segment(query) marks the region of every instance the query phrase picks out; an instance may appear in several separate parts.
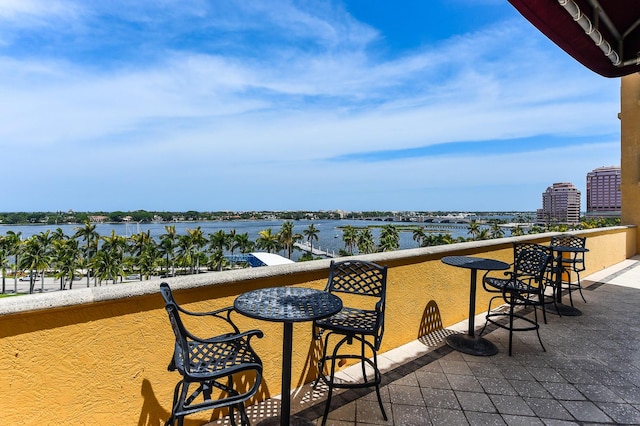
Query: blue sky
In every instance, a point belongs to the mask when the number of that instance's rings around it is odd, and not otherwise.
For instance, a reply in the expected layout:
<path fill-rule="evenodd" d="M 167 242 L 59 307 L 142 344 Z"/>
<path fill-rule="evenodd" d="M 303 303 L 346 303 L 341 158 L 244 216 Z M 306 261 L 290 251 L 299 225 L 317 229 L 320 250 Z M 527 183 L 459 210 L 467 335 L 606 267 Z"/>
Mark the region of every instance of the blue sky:
<path fill-rule="evenodd" d="M 534 210 L 541 205 L 541 193 L 554 182 L 572 182 L 581 190 L 584 208 L 586 173 L 599 166 L 620 165 L 619 80 L 603 78 L 582 67 L 538 32 L 504 0 L 377 1 L 373 0 L 315 1 L 179 0 L 146 1 L 4 0 L 0 2 L 0 173 L 3 183 L 0 211 L 229 210 L 452 210 L 469 211 Z"/>

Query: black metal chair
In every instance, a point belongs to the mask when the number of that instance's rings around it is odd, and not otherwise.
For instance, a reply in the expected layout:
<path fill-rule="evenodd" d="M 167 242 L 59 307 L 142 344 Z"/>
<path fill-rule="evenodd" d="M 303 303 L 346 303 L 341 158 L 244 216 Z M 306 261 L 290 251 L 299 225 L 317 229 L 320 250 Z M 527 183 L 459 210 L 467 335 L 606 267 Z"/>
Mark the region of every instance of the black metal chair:
<path fill-rule="evenodd" d="M 377 352 L 380 347 L 384 330 L 384 318 L 386 290 L 387 267 L 370 262 L 355 260 L 348 260 L 339 262 L 332 261 L 326 291 L 343 294 L 343 302 L 347 301 L 352 307 L 344 306 L 340 312 L 328 318 L 314 321 L 314 333 L 319 340 L 325 332 L 323 354 L 318 363 L 319 381 L 323 381 L 329 388 L 322 424 L 325 425 L 330 408 L 332 393 L 335 388 L 359 388 L 375 386 L 379 405 L 384 419 L 388 420 L 383 406 L 380 392 L 381 374 L 377 362 Z M 356 359 L 361 362 L 363 381 L 354 383 L 336 381 L 336 364 L 345 359 Z M 352 345 L 354 340 L 360 342 L 359 353 L 349 352 L 338 353 L 343 344 Z M 342 338 L 335 344 L 331 355 L 327 355 L 329 339 L 334 334 Z M 367 377 L 366 368 L 367 363 L 373 370 L 373 377 Z M 327 377 L 324 366 L 330 361 L 330 370 Z M 367 358 L 367 347 L 372 352 L 372 359 Z"/>
<path fill-rule="evenodd" d="M 230 317 L 233 308 L 229 307 L 209 312 L 193 312 L 185 310 L 175 302 L 171 289 L 167 283 L 161 283 L 160 289 L 175 337 L 175 345 L 172 359 L 168 367 L 169 372 L 177 370 L 183 376 L 175 388 L 171 415 L 164 425 L 173 425 L 177 419 L 179 425 L 183 424 L 184 416 L 204 410 L 228 407 L 231 424 L 235 425 L 235 408 L 239 411 L 242 424 L 250 424 L 243 403 L 256 393 L 261 383 L 262 373 L 262 362 L 249 344 L 252 336 L 262 337 L 263 333 L 257 329 L 241 333 Z M 222 320 L 229 332 L 208 338 L 199 338 L 187 330 L 181 318 L 182 314 L 193 317 L 212 317 Z M 190 393 L 188 388 L 192 385 L 197 385 L 196 389 Z M 212 391 L 219 393 L 219 397 L 212 399 Z"/>
<path fill-rule="evenodd" d="M 549 271 L 548 267 L 552 259 L 552 252 L 550 248 L 542 245 L 529 243 L 514 243 L 514 261 L 512 265 L 512 270 L 504 273 L 505 279 L 486 275 L 483 279 L 483 286 L 487 291 L 501 294 L 490 299 L 485 325 L 479 335 L 484 333 L 486 326 L 490 323 L 509 331 L 509 355 L 512 355 L 513 331 L 526 331 L 535 330 L 541 346 L 546 351 L 539 333 L 537 306 L 542 308 L 544 321 L 546 324 L 545 297 L 545 290 L 550 281 Z M 507 312 L 492 312 L 492 304 L 495 299 L 500 299 L 510 307 Z M 526 308 L 532 306 L 534 313 L 534 319 L 526 318 L 524 313 L 516 312 L 516 308 Z M 506 317 L 508 320 L 507 324 L 502 320 Z"/>
<path fill-rule="evenodd" d="M 568 274 L 567 282 L 560 280 L 560 286 L 566 286 L 568 290 L 571 306 L 573 306 L 572 293 L 572 289 L 577 288 L 585 304 L 586 300 L 582 292 L 580 273 L 585 270 L 584 252 L 567 252 L 570 257 L 562 257 L 561 262 L 561 270 Z M 568 234 L 564 234 L 552 237 L 550 245 L 574 248 L 585 248 L 586 244 L 586 238 Z M 577 281 L 573 282 L 571 279 L 571 272 L 576 273 Z M 562 292 L 562 287 L 557 290 Z"/>

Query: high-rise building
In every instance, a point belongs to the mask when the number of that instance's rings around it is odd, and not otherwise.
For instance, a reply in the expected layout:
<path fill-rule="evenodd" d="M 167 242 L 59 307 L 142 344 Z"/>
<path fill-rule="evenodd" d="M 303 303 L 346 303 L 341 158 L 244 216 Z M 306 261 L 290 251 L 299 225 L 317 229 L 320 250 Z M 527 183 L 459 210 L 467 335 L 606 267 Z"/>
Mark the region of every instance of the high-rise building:
<path fill-rule="evenodd" d="M 580 192 L 572 183 L 564 182 L 556 183 L 546 189 L 542 196 L 542 209 L 537 209 L 537 221 L 545 224 L 554 223 L 579 223 L 580 219 Z"/>
<path fill-rule="evenodd" d="M 622 196 L 620 188 L 621 182 L 621 168 L 617 166 L 610 166 L 597 168 L 588 173 L 586 179 L 586 189 L 587 193 L 586 208 L 586 217 L 621 217 L 621 200 Z"/>

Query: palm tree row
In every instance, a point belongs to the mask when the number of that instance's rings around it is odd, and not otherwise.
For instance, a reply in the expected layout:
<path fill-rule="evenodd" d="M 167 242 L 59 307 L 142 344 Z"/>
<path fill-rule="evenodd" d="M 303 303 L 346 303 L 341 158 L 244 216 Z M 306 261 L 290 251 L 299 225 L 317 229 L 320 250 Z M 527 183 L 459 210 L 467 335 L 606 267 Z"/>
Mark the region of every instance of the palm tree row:
<path fill-rule="evenodd" d="M 45 271 L 60 280 L 60 289 L 72 288 L 74 281 L 85 275 L 87 287 L 100 285 L 104 282 L 118 282 L 128 275 L 133 275 L 142 280 L 158 272 L 171 276 L 175 275 L 178 268 L 184 273 L 199 273 L 204 266 L 212 270 L 221 270 L 228 262 L 226 254 L 248 253 L 256 249 L 274 253 L 282 250 L 290 259 L 297 243 L 306 236 L 310 243 L 318 239 L 318 229 L 311 224 L 303 235 L 295 232 L 293 222 L 285 221 L 280 230 L 274 233 L 271 228 L 261 231 L 256 241 L 251 241 L 247 233 L 227 232 L 220 230 L 205 237 L 201 228 L 187 229 L 185 235 L 178 235 L 174 225 L 167 225 L 158 242 L 152 238 L 149 230 L 127 237 L 116 235 L 114 230 L 107 236 L 100 236 L 94 223 L 86 222 L 69 237 L 59 228 L 52 232 L 47 230 L 23 240 L 20 232 L 8 231 L 5 236 L 0 236 L 0 268 L 2 275 L 2 293 L 6 292 L 7 271 L 12 270 L 14 285 L 13 291 L 17 292 L 18 274 L 24 272 L 29 280 L 29 292 L 33 294 L 38 278 L 43 292 Z"/>

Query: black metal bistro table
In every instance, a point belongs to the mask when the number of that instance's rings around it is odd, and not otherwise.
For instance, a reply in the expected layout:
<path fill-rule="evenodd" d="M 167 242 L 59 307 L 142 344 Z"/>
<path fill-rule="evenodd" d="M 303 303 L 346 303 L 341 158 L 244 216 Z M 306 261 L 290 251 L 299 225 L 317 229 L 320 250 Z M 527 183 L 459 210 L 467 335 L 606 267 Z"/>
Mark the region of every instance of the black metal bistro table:
<path fill-rule="evenodd" d="M 282 386 L 281 393 L 282 397 L 280 421 L 280 425 L 287 426 L 296 422 L 291 422 L 290 407 L 291 368 L 292 350 L 293 322 L 311 321 L 328 317 L 337 313 L 342 309 L 342 302 L 340 298 L 325 291 L 307 288 L 293 287 L 272 287 L 246 292 L 237 297 L 234 302 L 234 309 L 245 316 L 257 319 L 275 322 L 284 322 L 284 333 L 282 351 Z"/>
<path fill-rule="evenodd" d="M 553 260 L 554 264 L 553 271 L 554 269 L 554 290 L 555 302 L 551 307 L 551 312 L 561 315 L 572 316 L 579 316 L 583 314 L 579 309 L 569 305 L 564 305 L 562 302 L 562 276 L 564 271 L 564 267 L 562 262 L 563 254 L 566 253 L 584 253 L 590 251 L 584 247 L 554 246 L 550 246 L 556 255 Z"/>
<path fill-rule="evenodd" d="M 471 270 L 470 283 L 470 294 L 468 332 L 467 334 L 456 334 L 447 336 L 446 340 L 448 345 L 453 348 L 464 353 L 481 356 L 489 356 L 494 355 L 498 352 L 498 348 L 490 341 L 481 337 L 475 337 L 475 309 L 477 277 L 477 270 L 483 270 L 487 271 L 494 270 L 503 270 L 507 269 L 511 266 L 504 262 L 492 259 L 467 256 L 446 256 L 441 259 L 445 264 L 457 267 L 466 268 Z"/>

